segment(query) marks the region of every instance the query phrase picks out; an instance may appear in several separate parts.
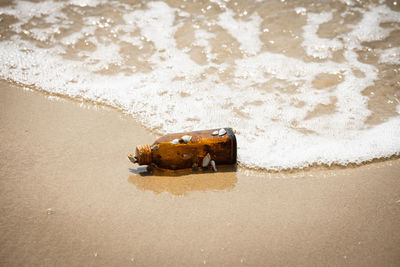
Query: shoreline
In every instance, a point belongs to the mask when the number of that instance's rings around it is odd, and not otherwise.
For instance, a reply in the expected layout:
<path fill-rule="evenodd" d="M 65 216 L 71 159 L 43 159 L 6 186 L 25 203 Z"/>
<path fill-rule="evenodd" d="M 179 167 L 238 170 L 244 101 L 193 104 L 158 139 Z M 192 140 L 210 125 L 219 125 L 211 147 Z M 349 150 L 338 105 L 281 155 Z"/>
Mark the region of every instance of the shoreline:
<path fill-rule="evenodd" d="M 193 174 L 175 177 L 146 175 L 143 168 L 132 164 L 126 157 L 139 144 L 154 142 L 155 136 L 141 126 L 131 117 L 113 109 L 67 99 L 55 101 L 34 90 L 29 91 L 5 81 L 0 81 L 1 104 L 0 119 L 1 123 L 0 200 L 2 211 L 0 218 L 2 241 L 0 248 L 0 264 L 10 266 L 33 265 L 50 266 L 93 265 L 97 266 L 160 265 L 230 266 L 245 265 L 285 265 L 308 266 L 312 265 L 397 266 L 400 262 L 400 178 L 400 158 L 380 160 L 354 167 L 315 167 L 305 170 L 269 172 L 240 167 L 235 171 Z"/>
<path fill-rule="evenodd" d="M 133 119 L 135 124 L 144 129 L 151 135 L 155 137 L 155 139 L 164 135 L 153 131 L 145 125 L 131 116 L 133 115 L 129 113 L 126 110 L 118 108 L 106 103 L 97 102 L 80 97 L 73 97 L 57 93 L 46 91 L 36 87 L 37 86 L 26 85 L 10 80 L 0 78 L 0 83 L 6 83 L 16 87 L 22 88 L 24 90 L 33 92 L 42 95 L 50 100 L 57 99 L 55 100 L 69 101 L 83 105 L 88 105 L 88 108 L 103 109 L 109 109 L 119 113 L 132 119 Z M 320 164 L 316 163 L 300 168 L 293 168 L 276 170 L 272 169 L 258 168 L 251 168 L 238 163 L 239 167 L 249 171 L 258 171 L 268 173 L 290 173 L 317 170 L 326 170 L 348 168 L 357 168 L 368 164 L 372 164 L 389 160 L 396 160 L 400 159 L 400 151 L 398 153 L 387 157 L 375 158 L 357 163 L 352 162 L 345 165 L 337 163 L 327 164 L 326 163 Z M 198 131 L 202 129 L 194 129 Z"/>

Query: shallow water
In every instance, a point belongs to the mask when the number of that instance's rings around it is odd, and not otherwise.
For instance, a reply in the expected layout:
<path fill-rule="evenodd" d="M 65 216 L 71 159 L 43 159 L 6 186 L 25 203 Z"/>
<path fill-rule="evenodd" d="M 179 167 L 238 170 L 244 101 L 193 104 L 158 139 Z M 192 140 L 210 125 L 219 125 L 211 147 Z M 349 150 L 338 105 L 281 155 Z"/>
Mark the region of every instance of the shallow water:
<path fill-rule="evenodd" d="M 0 8 L 0 77 L 50 92 L 107 104 L 131 114 L 154 132 L 161 133 L 229 126 L 237 129 L 239 162 L 245 166 L 272 169 L 298 168 L 314 164 L 339 164 L 358 163 L 376 158 L 391 156 L 400 152 L 400 2 L 392 1 L 263 1 L 166 1 L 162 2 L 134 1 L 69 1 L 3 1 Z"/>

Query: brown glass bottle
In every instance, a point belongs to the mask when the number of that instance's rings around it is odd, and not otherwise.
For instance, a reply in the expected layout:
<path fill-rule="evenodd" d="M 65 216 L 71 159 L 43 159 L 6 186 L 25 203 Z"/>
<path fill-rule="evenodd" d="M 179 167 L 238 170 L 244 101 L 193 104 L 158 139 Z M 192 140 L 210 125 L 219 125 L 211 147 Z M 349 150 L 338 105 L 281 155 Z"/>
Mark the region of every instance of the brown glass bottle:
<path fill-rule="evenodd" d="M 174 170 L 178 169 L 204 167 L 203 168 L 211 167 L 216 171 L 216 165 L 235 164 L 237 159 L 237 147 L 236 138 L 234 132 L 231 128 L 222 128 L 218 129 L 169 134 L 162 137 L 157 140 L 151 145 L 142 145 L 136 147 L 136 153 L 128 156 L 131 161 L 140 165 L 154 165 L 160 168 Z"/>

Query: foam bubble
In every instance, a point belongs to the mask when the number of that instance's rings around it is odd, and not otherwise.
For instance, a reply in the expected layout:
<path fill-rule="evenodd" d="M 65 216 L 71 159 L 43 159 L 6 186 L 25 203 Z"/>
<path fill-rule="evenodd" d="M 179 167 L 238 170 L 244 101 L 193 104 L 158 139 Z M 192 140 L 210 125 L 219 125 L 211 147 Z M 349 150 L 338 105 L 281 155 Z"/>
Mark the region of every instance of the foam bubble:
<path fill-rule="evenodd" d="M 296 14 L 298 14 L 305 15 L 307 11 L 307 9 L 303 7 L 296 7 L 295 10 Z"/>

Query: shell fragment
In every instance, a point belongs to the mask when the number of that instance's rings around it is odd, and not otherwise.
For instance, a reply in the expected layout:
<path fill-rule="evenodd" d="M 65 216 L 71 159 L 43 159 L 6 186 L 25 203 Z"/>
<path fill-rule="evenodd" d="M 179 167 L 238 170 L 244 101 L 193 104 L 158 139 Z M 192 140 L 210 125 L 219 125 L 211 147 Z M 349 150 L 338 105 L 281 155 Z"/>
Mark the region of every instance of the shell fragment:
<path fill-rule="evenodd" d="M 222 136 L 226 134 L 226 130 L 223 128 L 221 128 L 218 133 L 219 136 Z"/>
<path fill-rule="evenodd" d="M 216 171 L 217 173 L 217 170 L 216 165 L 214 160 L 211 160 L 211 165 L 215 173 Z"/>
<path fill-rule="evenodd" d="M 190 141 L 192 137 L 192 136 L 185 135 L 180 138 L 185 142 L 186 145 L 189 141 L 190 143 Z"/>
<path fill-rule="evenodd" d="M 202 167 L 207 167 L 209 165 L 211 158 L 210 154 L 208 153 L 203 159 L 202 163 Z"/>
<path fill-rule="evenodd" d="M 178 144 L 179 143 L 179 139 L 175 139 L 170 142 L 173 144 Z"/>

